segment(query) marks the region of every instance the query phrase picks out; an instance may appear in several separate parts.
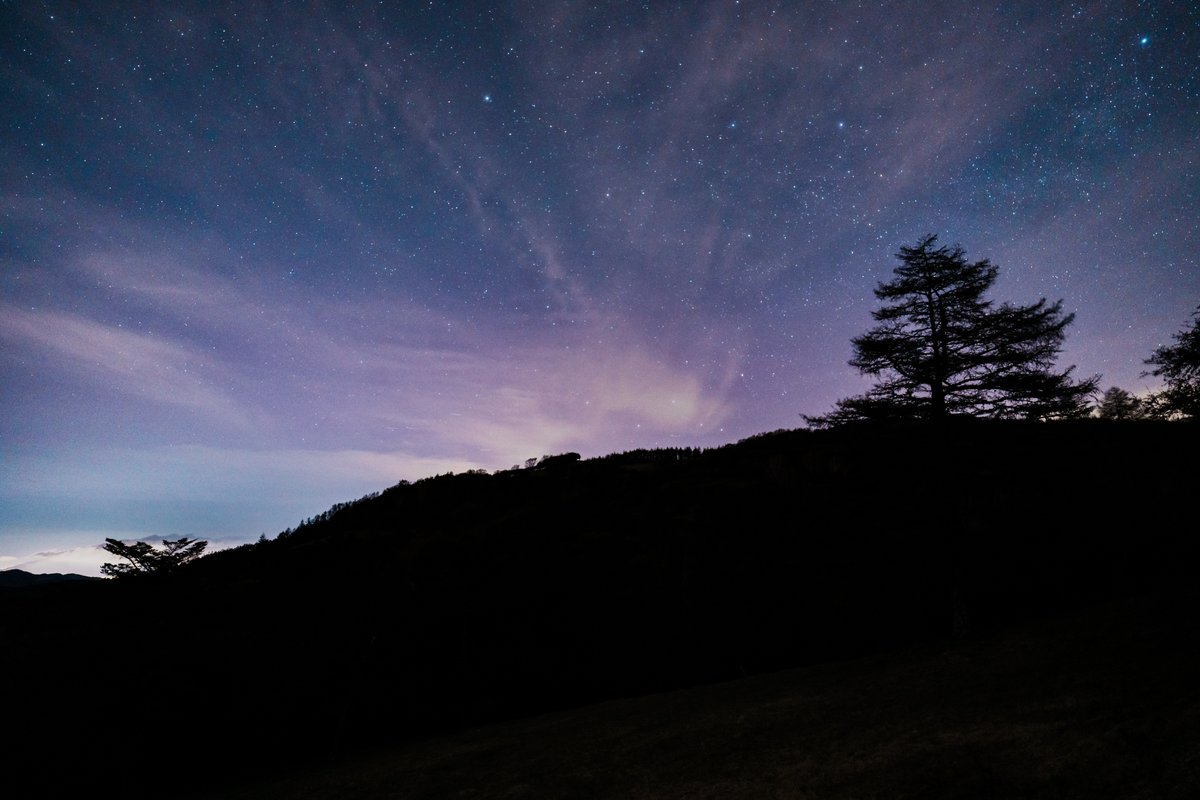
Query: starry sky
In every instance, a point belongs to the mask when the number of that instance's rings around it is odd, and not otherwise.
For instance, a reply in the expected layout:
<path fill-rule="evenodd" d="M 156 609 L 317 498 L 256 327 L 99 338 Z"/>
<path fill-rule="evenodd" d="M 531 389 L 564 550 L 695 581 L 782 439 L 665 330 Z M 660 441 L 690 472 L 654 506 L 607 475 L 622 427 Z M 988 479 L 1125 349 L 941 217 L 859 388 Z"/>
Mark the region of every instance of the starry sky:
<path fill-rule="evenodd" d="M 898 248 L 932 232 L 1001 268 L 993 300 L 1061 299 L 1075 317 L 1060 364 L 1138 393 L 1154 387 L 1141 361 L 1186 323 L 1200 299 L 1200 8 L 1185 2 L 646 2 L 558 2 L 332 4 L 0 2 L 0 568 L 96 573 L 103 538 L 207 537 L 218 547 L 272 535 L 337 502 L 444 471 L 507 468 L 530 457 L 575 450 L 589 457 L 643 446 L 715 446 L 768 430 L 792 428 L 869 385 L 848 366 L 850 338 L 870 328 L 874 286 L 890 277 Z"/>

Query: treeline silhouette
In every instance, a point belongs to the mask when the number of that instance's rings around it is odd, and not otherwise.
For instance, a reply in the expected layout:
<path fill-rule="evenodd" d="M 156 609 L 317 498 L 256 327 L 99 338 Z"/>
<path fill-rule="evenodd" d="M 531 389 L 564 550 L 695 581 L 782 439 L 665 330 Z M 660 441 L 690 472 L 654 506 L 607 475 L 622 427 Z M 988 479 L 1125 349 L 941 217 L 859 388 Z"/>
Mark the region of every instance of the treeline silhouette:
<path fill-rule="evenodd" d="M 19 695 L 9 715 L 23 731 L 11 772 L 35 787 L 106 786 L 119 795 L 168 795 L 189 786 L 384 742 L 617 697 L 661 691 L 976 632 L 1066 606 L 1147 592 L 1177 594 L 1182 621 L 1190 612 L 1197 553 L 1194 508 L 1200 426 L 1184 422 L 1075 420 L 1046 423 L 949 419 L 942 423 L 851 424 L 827 430 L 776 431 L 717 449 L 642 450 L 590 460 L 551 459 L 541 468 L 434 476 L 338 505 L 273 539 L 205 556 L 167 576 L 0 592 L 8 686 Z M 48 769 L 47 753 L 70 753 L 71 772 Z"/>

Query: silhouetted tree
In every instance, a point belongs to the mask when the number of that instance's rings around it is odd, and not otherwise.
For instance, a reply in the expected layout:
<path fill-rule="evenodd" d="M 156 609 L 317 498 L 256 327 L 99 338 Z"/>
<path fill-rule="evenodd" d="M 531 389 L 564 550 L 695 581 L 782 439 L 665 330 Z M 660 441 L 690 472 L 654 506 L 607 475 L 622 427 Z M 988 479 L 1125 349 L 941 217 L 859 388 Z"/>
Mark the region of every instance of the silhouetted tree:
<path fill-rule="evenodd" d="M 135 542 L 128 544 L 112 538 L 106 538 L 103 549 L 129 562 L 130 563 L 104 563 L 101 568 L 102 574 L 111 577 L 124 577 L 135 575 L 165 574 L 201 555 L 209 543 L 204 540 L 194 540 L 184 537 L 177 540 L 163 540 L 161 550 L 146 542 Z"/>
<path fill-rule="evenodd" d="M 1172 336 L 1176 344 L 1160 346 L 1144 363 L 1155 368 L 1142 374 L 1165 378 L 1166 386 L 1152 397 L 1152 406 L 1159 415 L 1200 418 L 1200 306 L 1193 314 L 1193 322 Z"/>
<path fill-rule="evenodd" d="M 878 285 L 874 295 L 885 304 L 871 314 L 879 325 L 852 341 L 855 353 L 849 363 L 861 372 L 881 379 L 866 395 L 839 400 L 833 413 L 805 419 L 817 427 L 864 419 L 896 418 L 939 419 L 956 414 L 990 418 L 1053 418 L 1086 415 L 1098 378 L 1075 382 L 1070 377 L 1073 367 L 1058 373 L 1052 368 L 1074 314 L 1062 315 L 1062 300 L 1049 305 L 1044 298 L 1031 305 L 994 304 L 983 297 L 995 281 L 999 270 L 987 260 L 968 262 L 961 247 L 935 247 L 937 236 L 928 234 L 913 247 L 901 247 L 894 280 Z"/>
<path fill-rule="evenodd" d="M 1144 416 L 1141 401 L 1126 390 L 1114 386 L 1106 390 L 1097 409 L 1098 418 L 1114 420 L 1135 419 Z"/>

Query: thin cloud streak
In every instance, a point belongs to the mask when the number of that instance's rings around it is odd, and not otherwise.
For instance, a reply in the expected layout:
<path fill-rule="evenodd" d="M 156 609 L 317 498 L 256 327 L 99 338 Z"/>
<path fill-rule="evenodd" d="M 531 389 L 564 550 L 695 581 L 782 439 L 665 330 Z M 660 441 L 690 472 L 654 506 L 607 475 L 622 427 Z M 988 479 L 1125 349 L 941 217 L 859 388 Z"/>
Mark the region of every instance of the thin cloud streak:
<path fill-rule="evenodd" d="M 464 321 L 457 322 L 417 307 L 396 309 L 395 303 L 362 303 L 350 308 L 335 302 L 313 302 L 312 298 L 258 282 L 235 282 L 158 254 L 90 254 L 77 262 L 79 274 L 119 305 L 135 303 L 182 335 L 194 336 L 200 329 L 225 342 L 223 383 L 240 387 L 241 419 L 271 420 L 270 395 L 290 391 L 314 409 L 337 409 L 334 432 L 354 431 L 372 419 L 409 430 L 423 430 L 421 449 L 436 449 L 436 441 L 464 445 L 462 430 L 492 431 L 497 436 L 478 441 L 479 452 L 501 452 L 506 459 L 523 435 L 535 442 L 585 444 L 617 416 L 633 424 L 642 423 L 664 435 L 718 424 L 729 411 L 724 385 L 706 387 L 702 374 L 667 366 L 666 354 L 634 338 L 622 320 L 597 316 L 563 332 L 556 347 L 515 341 L 499 347 L 489 344 L 487 333 Z M 497 388 L 518 389 L 537 399 L 538 411 L 523 418 L 472 400 Z M 151 398 L 181 403 L 187 396 L 163 379 L 143 386 L 135 380 L 122 389 Z M 190 352 L 187 340 L 152 340 L 160 351 Z M 94 322 L 77 321 L 74 327 L 105 328 Z M 557 417 L 579 415 L 580 422 L 565 424 Z M 557 428 L 560 434 L 548 438 L 538 430 Z M 236 345 L 242 341 L 254 343 L 252 351 Z M 462 425 L 465 412 L 476 422 Z"/>
<path fill-rule="evenodd" d="M 153 336 L 99 323 L 81 316 L 54 311 L 31 311 L 10 306 L 0 306 L 0 337 L 8 340 L 12 346 L 33 348 L 51 356 L 51 366 L 73 368 L 89 375 L 109 389 L 158 403 L 182 407 L 239 427 L 246 427 L 250 423 L 233 398 L 212 385 L 221 381 L 226 369 L 198 350 Z"/>

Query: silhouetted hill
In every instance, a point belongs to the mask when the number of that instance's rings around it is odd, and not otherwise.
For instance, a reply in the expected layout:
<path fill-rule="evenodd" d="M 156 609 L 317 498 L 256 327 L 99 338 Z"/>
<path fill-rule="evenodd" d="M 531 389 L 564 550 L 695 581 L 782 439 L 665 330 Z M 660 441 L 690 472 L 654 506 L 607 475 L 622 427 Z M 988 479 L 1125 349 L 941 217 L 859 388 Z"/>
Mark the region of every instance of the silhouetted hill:
<path fill-rule="evenodd" d="M 640 451 L 591 460 L 557 459 L 541 468 L 433 477 L 339 505 L 273 540 L 210 554 L 165 580 L 107 582 L 43 594 L 37 601 L 9 597 L 0 607 L 12 655 L 8 685 L 23 686 L 27 735 L 12 753 L 35 776 L 47 741 L 79 758 L 80 775 L 111 774 L 117 793 L 164 792 L 223 775 L 337 755 L 372 743 L 417 738 L 509 718 L 958 638 L 1042 615 L 1113 599 L 1153 594 L 1189 622 L 1197 557 L 1193 505 L 1200 426 L 1155 422 L 1022 424 L 959 421 L 946 426 L 868 426 L 822 431 L 781 431 L 713 450 Z M 129 753 L 150 753 L 168 741 L 172 752 L 204 753 L 204 771 L 181 770 L 176 759 L 141 759 L 135 771 L 114 768 Z M 70 731 L 46 720 L 87 709 Z"/>
<path fill-rule="evenodd" d="M 11 588 L 19 588 L 71 581 L 93 581 L 99 579 L 71 573 L 32 573 L 18 569 L 0 570 L 0 589 Z"/>

